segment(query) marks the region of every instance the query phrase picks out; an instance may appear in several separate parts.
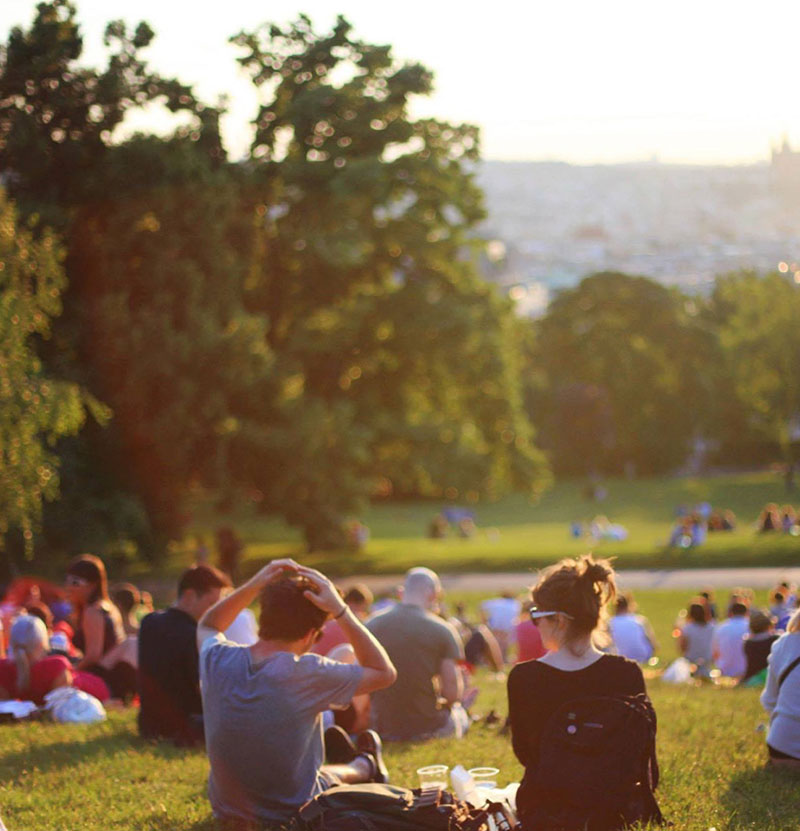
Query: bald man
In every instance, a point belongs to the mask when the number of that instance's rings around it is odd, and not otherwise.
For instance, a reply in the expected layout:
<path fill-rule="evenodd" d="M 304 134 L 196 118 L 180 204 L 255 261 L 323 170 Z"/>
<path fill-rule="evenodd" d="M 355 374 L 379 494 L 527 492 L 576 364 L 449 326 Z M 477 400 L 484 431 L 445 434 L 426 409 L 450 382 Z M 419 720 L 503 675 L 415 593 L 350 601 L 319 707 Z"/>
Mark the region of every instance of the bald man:
<path fill-rule="evenodd" d="M 413 568 L 405 576 L 402 602 L 370 619 L 366 625 L 386 650 L 397 670 L 397 682 L 391 687 L 374 693 L 372 703 L 373 724 L 385 741 L 407 741 L 464 734 L 469 719 L 461 705 L 463 688 L 458 662 L 464 658 L 462 642 L 454 627 L 437 615 L 442 589 L 437 573 L 425 568 Z"/>

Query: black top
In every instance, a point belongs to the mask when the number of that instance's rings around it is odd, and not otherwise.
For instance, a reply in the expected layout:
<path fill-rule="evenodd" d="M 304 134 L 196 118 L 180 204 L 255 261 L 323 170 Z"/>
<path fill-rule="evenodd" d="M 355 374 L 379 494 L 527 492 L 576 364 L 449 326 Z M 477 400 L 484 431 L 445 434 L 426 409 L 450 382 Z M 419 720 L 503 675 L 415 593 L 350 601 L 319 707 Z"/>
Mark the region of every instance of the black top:
<path fill-rule="evenodd" d="M 746 671 L 741 681 L 745 681 L 767 668 L 767 661 L 773 644 L 779 637 L 776 633 L 766 638 L 757 638 L 759 639 L 747 638 L 744 641 L 744 650 L 747 662 L 746 667 Z"/>
<path fill-rule="evenodd" d="M 146 616 L 141 622 L 138 640 L 139 659 L 138 678 L 140 700 L 139 727 L 141 735 L 150 738 L 170 738 L 182 743 L 191 743 L 200 740 L 202 706 L 199 684 L 198 652 L 196 641 L 197 623 L 191 616 L 175 607 L 155 612 Z"/>
<path fill-rule="evenodd" d="M 104 605 L 97 605 L 104 619 L 102 656 L 108 652 L 122 640 L 118 631 L 111 613 Z M 86 645 L 85 636 L 80 622 L 76 627 L 72 641 L 74 646 L 83 653 L 86 649 Z"/>
<path fill-rule="evenodd" d="M 584 669 L 572 671 L 558 669 L 537 659 L 518 664 L 511 670 L 508 680 L 509 715 L 514 753 L 526 769 L 517 798 L 518 806 L 523 808 L 532 784 L 530 780 L 538 760 L 541 735 L 548 720 L 559 707 L 569 700 L 590 696 L 628 696 L 646 692 L 641 668 L 633 661 L 617 655 L 604 655 Z"/>

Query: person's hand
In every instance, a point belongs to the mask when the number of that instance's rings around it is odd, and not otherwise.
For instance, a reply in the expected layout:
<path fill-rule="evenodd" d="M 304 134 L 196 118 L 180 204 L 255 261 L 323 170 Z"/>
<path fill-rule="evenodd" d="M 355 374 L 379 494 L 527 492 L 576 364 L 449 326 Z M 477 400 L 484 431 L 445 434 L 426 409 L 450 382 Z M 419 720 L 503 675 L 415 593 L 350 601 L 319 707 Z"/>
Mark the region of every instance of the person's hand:
<path fill-rule="evenodd" d="M 290 573 L 296 573 L 301 569 L 300 565 L 290 558 L 272 560 L 251 578 L 250 583 L 255 587 L 259 589 L 273 582 Z"/>
<path fill-rule="evenodd" d="M 310 582 L 313 586 L 304 592 L 304 596 L 315 605 L 333 616 L 337 616 L 346 606 L 342 598 L 333 583 L 323 574 L 318 570 L 298 565 L 297 574 Z"/>

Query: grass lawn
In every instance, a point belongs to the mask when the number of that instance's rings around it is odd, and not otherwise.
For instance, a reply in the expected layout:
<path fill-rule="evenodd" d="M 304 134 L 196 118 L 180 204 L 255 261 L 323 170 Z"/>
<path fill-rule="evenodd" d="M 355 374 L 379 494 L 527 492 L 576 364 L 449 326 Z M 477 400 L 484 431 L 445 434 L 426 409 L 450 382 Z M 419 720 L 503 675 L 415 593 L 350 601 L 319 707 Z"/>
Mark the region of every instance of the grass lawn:
<path fill-rule="evenodd" d="M 134 711 L 112 712 L 107 723 L 89 726 L 34 724 L 0 727 L 0 815 L 11 831 L 115 830 L 212 831 L 215 827 L 205 795 L 207 764 L 204 753 L 145 743 L 137 738 Z M 800 777 L 764 770 L 766 717 L 758 701 L 758 690 L 714 687 L 672 687 L 650 678 L 647 685 L 659 718 L 658 752 L 663 776 L 658 798 L 666 817 L 673 822 L 675 831 L 759 829 L 765 831 L 796 831 L 800 825 Z M 394 783 L 415 787 L 417 767 L 435 763 L 477 765 L 491 763 L 501 769 L 500 783 L 518 780 L 522 772 L 511 751 L 510 742 L 495 729 L 478 723 L 463 741 L 439 740 L 419 745 L 389 745 L 386 755 Z M 661 644 L 662 666 L 675 655 L 670 635 L 677 613 L 688 597 L 675 591 L 638 592 L 640 610 L 650 618 Z M 481 690 L 474 712 L 506 712 L 505 683 L 482 671 L 479 678 Z M 482 595 L 466 595 L 462 598 L 474 609 Z M 720 590 L 717 598 L 723 606 L 727 595 Z M 763 592 L 756 601 L 764 603 Z"/>
<path fill-rule="evenodd" d="M 207 763 L 203 753 L 141 742 L 135 734 L 135 714 L 131 711 L 111 714 L 107 723 L 89 726 L 31 724 L 0 728 L 0 814 L 11 831 L 113 831 L 212 831 L 215 827 L 205 794 Z M 764 831 L 796 831 L 799 823 L 800 780 L 795 776 L 764 771 L 764 733 L 757 728 L 765 721 L 756 690 L 711 688 L 672 688 L 652 680 L 648 687 L 659 717 L 658 751 L 663 776 L 658 796 L 664 815 L 674 823 L 674 831 L 757 829 Z M 387 747 L 387 761 L 395 784 L 415 786 L 417 767 L 434 763 L 477 765 L 491 763 L 501 769 L 500 783 L 518 780 L 522 772 L 511 751 L 510 741 L 494 729 L 477 724 L 463 741 L 439 740 L 420 745 L 394 745 Z M 497 706 L 505 713 L 504 684 L 484 678 L 479 709 Z"/>
<path fill-rule="evenodd" d="M 562 481 L 535 503 L 517 494 L 495 503 L 474 505 L 478 534 L 470 541 L 452 537 L 441 540 L 426 539 L 427 525 L 444 504 L 435 502 L 412 502 L 371 505 L 361 517 L 372 533 L 365 551 L 306 555 L 299 532 L 244 505 L 230 515 L 220 516 L 201 500 L 196 501 L 187 541 L 202 533 L 211 544 L 214 529 L 223 524 L 233 525 L 246 542 L 246 571 L 254 569 L 257 564 L 279 556 L 295 556 L 338 577 L 359 573 L 397 573 L 422 563 L 442 572 L 525 570 L 592 549 L 602 555 L 616 555 L 620 567 L 677 568 L 727 566 L 792 565 L 798 562 L 800 538 L 777 534 L 757 535 L 752 527 L 765 502 L 787 502 L 782 479 L 776 474 L 767 472 L 699 478 L 657 478 L 632 481 L 616 480 L 607 481 L 608 497 L 600 505 L 581 499 L 581 482 Z M 677 505 L 692 505 L 706 500 L 716 507 L 733 509 L 740 523 L 734 532 L 713 534 L 701 548 L 686 550 L 666 548 Z M 622 542 L 573 539 L 569 532 L 570 522 L 589 520 L 599 513 L 628 528 L 629 537 Z M 176 572 L 193 558 L 191 544 L 175 552 L 170 568 Z"/>

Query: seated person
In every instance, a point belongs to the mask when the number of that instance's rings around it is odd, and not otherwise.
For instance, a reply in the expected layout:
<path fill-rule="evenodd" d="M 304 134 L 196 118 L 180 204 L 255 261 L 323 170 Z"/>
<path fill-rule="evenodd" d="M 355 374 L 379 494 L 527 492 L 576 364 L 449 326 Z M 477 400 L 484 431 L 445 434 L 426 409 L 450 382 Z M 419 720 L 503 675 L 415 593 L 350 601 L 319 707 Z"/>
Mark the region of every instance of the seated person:
<path fill-rule="evenodd" d="M 198 652 L 196 642 L 197 622 L 207 609 L 219 600 L 222 590 L 230 586 L 230 581 L 223 573 L 208 565 L 195 565 L 183 573 L 178 585 L 178 596 L 174 605 L 166 610 L 153 612 L 142 619 L 138 640 L 138 684 L 141 707 L 138 718 L 139 733 L 146 738 L 166 738 L 182 745 L 189 745 L 203 741 L 202 705 L 199 686 Z"/>
<path fill-rule="evenodd" d="M 712 643 L 715 629 L 711 617 L 710 605 L 704 597 L 698 596 L 691 601 L 686 612 L 686 622 L 678 632 L 679 640 L 678 647 L 681 655 L 697 668 L 692 672 L 696 677 L 709 679 L 713 661 L 713 654 Z"/>
<path fill-rule="evenodd" d="M 516 638 L 518 649 L 516 663 L 538 659 L 544 655 L 547 651 L 543 644 L 539 629 L 533 622 L 529 614 L 532 603 L 528 602 L 524 607 L 523 611 L 516 625 Z"/>
<path fill-rule="evenodd" d="M 135 642 L 127 641 L 120 613 L 109 597 L 106 570 L 102 560 L 94 555 L 84 554 L 73 559 L 68 566 L 65 583 L 66 593 L 73 610 L 74 620 L 73 645 L 84 654 L 75 665 L 77 669 L 96 675 L 107 684 L 115 698 L 126 699 L 132 696 L 136 691 Z"/>
<path fill-rule="evenodd" d="M 123 628 L 126 635 L 134 635 L 138 633 L 139 627 L 139 622 L 136 616 L 136 610 L 140 603 L 140 594 L 138 589 L 131 583 L 124 583 L 115 587 L 112 596 L 112 600 L 119 610 L 122 620 Z"/>
<path fill-rule="evenodd" d="M 513 642 L 516 623 L 522 608 L 521 602 L 514 597 L 512 592 L 504 591 L 500 597 L 488 599 L 481 604 L 481 610 L 484 622 L 489 628 L 499 644 L 504 661 L 507 660 L 509 648 Z"/>
<path fill-rule="evenodd" d="M 401 604 L 372 617 L 367 623 L 368 628 L 386 650 L 398 673 L 395 685 L 374 694 L 372 700 L 373 724 L 385 740 L 406 741 L 463 734 L 468 727 L 468 717 L 462 706 L 463 683 L 458 664 L 465 659 L 461 641 L 454 627 L 436 615 L 442 592 L 438 576 L 428 568 L 413 568 L 406 574 Z"/>
<path fill-rule="evenodd" d="M 367 585 L 359 583 L 348 589 L 343 598 L 345 602 L 362 622 L 368 617 L 374 599 L 373 594 Z M 311 651 L 321 655 L 328 655 L 331 650 L 340 645 L 349 643 L 346 634 L 337 621 L 333 620 L 328 620 L 323 628 L 322 635 L 318 642 L 313 646 Z"/>
<path fill-rule="evenodd" d="M 609 630 L 618 654 L 640 663 L 646 663 L 654 655 L 656 648 L 655 636 L 649 621 L 643 616 L 636 613 L 636 604 L 629 592 L 617 595 L 615 615 L 608 621 Z"/>
<path fill-rule="evenodd" d="M 209 609 L 201 619 L 197 631 L 207 750 L 210 763 L 208 793 L 215 816 L 224 821 L 290 823 L 304 803 L 333 784 L 387 780 L 380 753 L 380 738 L 370 730 L 358 737 L 359 755 L 324 766 L 321 713 L 330 707 L 345 706 L 356 696 L 383 688 L 393 683 L 396 673 L 386 653 L 341 598 L 332 583 L 319 572 L 286 559 L 271 562 L 246 583 Z M 342 664 L 308 652 L 329 617 L 339 620 L 353 648 L 358 663 Z M 258 597 L 260 601 L 259 640 L 250 648 L 233 644 L 222 635 L 237 614 Z"/>
<path fill-rule="evenodd" d="M 747 667 L 744 648 L 744 638 L 749 629 L 748 608 L 743 598 L 734 597 L 729 607 L 729 618 L 715 628 L 712 640 L 712 649 L 714 661 L 722 676 L 738 678 L 744 675 Z"/>
<path fill-rule="evenodd" d="M 774 619 L 760 610 L 754 610 L 750 612 L 749 623 L 749 631 L 744 640 L 744 649 L 746 660 L 746 670 L 739 683 L 758 685 L 765 683 L 768 659 L 773 643 L 779 638 L 774 629 Z"/>
<path fill-rule="evenodd" d="M 65 656 L 48 656 L 49 642 L 47 628 L 38 616 L 23 614 L 15 620 L 11 627 L 9 648 L 11 657 L 0 661 L 0 699 L 6 698 L 29 700 L 40 706 L 44 703 L 45 695 L 58 687 L 73 686 L 95 696 L 102 701 L 107 701 L 111 694 L 102 680 L 90 674 L 72 670 L 72 666 Z"/>

